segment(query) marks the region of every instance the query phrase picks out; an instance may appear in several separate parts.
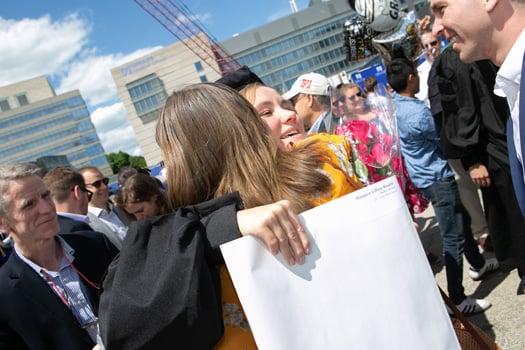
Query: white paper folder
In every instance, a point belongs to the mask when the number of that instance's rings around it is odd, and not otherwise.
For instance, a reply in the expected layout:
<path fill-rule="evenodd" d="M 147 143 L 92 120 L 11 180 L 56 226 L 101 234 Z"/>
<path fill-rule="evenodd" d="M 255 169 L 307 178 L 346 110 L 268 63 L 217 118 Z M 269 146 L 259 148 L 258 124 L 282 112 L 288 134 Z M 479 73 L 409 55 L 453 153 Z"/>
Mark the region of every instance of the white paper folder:
<path fill-rule="evenodd" d="M 311 239 L 312 250 L 304 265 L 289 266 L 280 255 L 272 257 L 262 242 L 253 237 L 247 236 L 222 245 L 221 250 L 260 350 L 379 349 L 450 350 L 460 348 L 430 267 L 395 176 L 300 214 Z"/>

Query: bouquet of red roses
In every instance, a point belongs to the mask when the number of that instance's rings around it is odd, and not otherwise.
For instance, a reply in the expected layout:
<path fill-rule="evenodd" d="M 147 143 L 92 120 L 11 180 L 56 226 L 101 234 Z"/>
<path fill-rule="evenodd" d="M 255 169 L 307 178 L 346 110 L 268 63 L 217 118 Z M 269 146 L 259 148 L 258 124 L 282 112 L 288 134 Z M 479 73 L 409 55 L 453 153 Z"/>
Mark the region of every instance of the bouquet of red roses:
<path fill-rule="evenodd" d="M 374 183 L 392 175 L 397 175 L 399 180 L 403 172 L 398 132 L 393 108 L 394 104 L 388 92 L 384 90 L 380 92 L 376 86 L 376 92 L 365 97 L 354 97 L 354 105 L 352 110 L 346 110 L 346 114 L 343 118 L 346 122 L 336 128 L 336 134 L 346 136 L 352 145 L 354 166 L 355 172 L 362 183 L 366 185 Z M 403 183 L 399 183 L 404 188 Z"/>
<path fill-rule="evenodd" d="M 379 181 L 389 176 L 402 174 L 401 161 L 396 144 L 396 135 L 386 132 L 382 132 L 376 123 L 363 120 L 352 120 L 338 127 L 336 133 L 347 136 L 352 145 L 354 168 L 356 174 L 361 182 L 366 185 Z"/>
<path fill-rule="evenodd" d="M 382 180 L 390 176 L 395 175 L 404 194 L 410 211 L 417 213 L 424 211 L 428 205 L 428 201 L 423 197 L 421 193 L 412 183 L 405 167 L 401 152 L 393 102 L 389 94 L 383 90 L 382 94 L 372 94 L 362 100 L 363 107 L 354 109 L 354 115 L 343 117 L 347 121 L 336 128 L 335 134 L 346 136 L 352 145 L 352 159 L 355 173 L 358 178 L 365 186 Z"/>

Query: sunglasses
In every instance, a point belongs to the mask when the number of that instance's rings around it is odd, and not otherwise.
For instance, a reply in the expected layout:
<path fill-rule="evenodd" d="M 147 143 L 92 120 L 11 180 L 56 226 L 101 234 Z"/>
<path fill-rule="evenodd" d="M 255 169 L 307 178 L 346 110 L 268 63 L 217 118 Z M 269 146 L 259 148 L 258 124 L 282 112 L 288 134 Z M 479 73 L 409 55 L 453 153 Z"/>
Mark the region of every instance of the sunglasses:
<path fill-rule="evenodd" d="M 335 106 L 339 103 L 344 103 L 346 98 L 348 100 L 353 102 L 356 98 L 357 97 L 361 97 L 361 93 L 359 92 L 356 94 L 348 97 L 344 96 L 339 97 L 338 99 L 331 103 Z"/>
<path fill-rule="evenodd" d="M 92 186 L 98 189 L 100 187 L 102 183 L 107 186 L 109 182 L 109 180 L 106 176 L 106 178 L 101 179 L 89 184 L 86 184 L 86 186 Z"/>
<path fill-rule="evenodd" d="M 434 46 L 435 46 L 439 43 L 437 42 L 439 41 L 435 40 L 429 43 L 425 44 L 424 43 L 424 47 L 428 48 Z"/>
<path fill-rule="evenodd" d="M 79 186 L 80 190 L 87 193 L 88 199 L 90 201 L 91 201 L 93 194 L 93 193 L 85 188 L 86 187 Z M 76 189 L 74 188 L 71 190 L 73 191 Z"/>

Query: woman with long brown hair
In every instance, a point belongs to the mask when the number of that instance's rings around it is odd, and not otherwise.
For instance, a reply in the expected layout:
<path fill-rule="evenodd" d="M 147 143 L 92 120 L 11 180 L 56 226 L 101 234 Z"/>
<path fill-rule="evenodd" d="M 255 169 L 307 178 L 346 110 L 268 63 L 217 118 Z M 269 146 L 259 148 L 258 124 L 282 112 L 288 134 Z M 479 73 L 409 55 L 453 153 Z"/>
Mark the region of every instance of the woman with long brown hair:
<path fill-rule="evenodd" d="M 238 191 L 245 207 L 249 208 L 274 202 L 281 199 L 289 199 L 295 211 L 300 212 L 350 192 L 360 187 L 352 172 L 348 154 L 340 155 L 338 150 L 328 148 L 323 139 L 314 137 L 305 140 L 303 125 L 296 120 L 295 111 L 289 101 L 280 101 L 290 118 L 281 131 L 276 132 L 267 126 L 256 109 L 236 91 L 224 85 L 207 83 L 192 85 L 175 92 L 167 99 L 158 121 L 156 137 L 163 154 L 163 158 L 167 169 L 168 197 L 173 209 L 218 197 L 231 192 Z M 255 343 L 226 268 L 221 266 L 222 303 L 225 332 L 217 347 L 222 349 L 239 348 L 256 349 Z M 342 168 L 338 163 L 339 158 L 344 159 Z M 343 138 L 339 138 L 343 142 L 347 141 Z"/>
<path fill-rule="evenodd" d="M 173 208 L 197 203 L 235 191 L 239 192 L 245 206 L 249 208 L 274 202 L 283 199 L 290 200 L 298 213 L 319 204 L 318 198 L 331 190 L 333 181 L 326 173 L 319 171 L 327 162 L 332 164 L 330 151 L 318 140 L 303 140 L 294 136 L 304 131 L 299 123 L 293 126 L 280 138 L 301 143 L 287 149 L 276 142 L 252 105 L 234 90 L 220 84 L 205 83 L 193 85 L 173 93 L 166 102 L 158 122 L 156 137 L 162 151 L 168 178 L 168 199 Z M 341 191 L 348 193 L 361 186 L 347 174 L 351 169 L 337 169 L 348 183 Z"/>

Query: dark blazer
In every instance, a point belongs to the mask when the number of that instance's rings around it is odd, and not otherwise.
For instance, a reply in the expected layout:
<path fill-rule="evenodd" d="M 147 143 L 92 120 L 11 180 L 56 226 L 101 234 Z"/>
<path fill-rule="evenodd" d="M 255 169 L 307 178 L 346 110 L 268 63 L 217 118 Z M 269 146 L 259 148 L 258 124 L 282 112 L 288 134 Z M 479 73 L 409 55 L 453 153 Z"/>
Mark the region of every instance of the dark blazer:
<path fill-rule="evenodd" d="M 525 184 L 523 181 L 523 167 L 518 160 L 516 148 L 514 143 L 512 118 L 509 117 L 507 125 L 507 137 L 509 149 L 508 148 L 510 165 L 513 183 L 517 199 L 523 216 L 525 217 Z M 522 79 L 520 82 L 519 107 L 519 119 L 521 150 L 522 157 L 525 157 L 525 84 Z M 521 70 L 521 77 L 525 77 L 525 53 L 524 55 Z"/>
<path fill-rule="evenodd" d="M 523 181 L 523 168 L 519 161 L 517 157 L 517 153 L 513 139 L 513 125 L 511 117 L 508 118 L 507 129 L 508 149 L 511 173 L 512 177 L 513 184 L 516 196 L 522 214 L 525 218 L 525 185 Z M 525 137 L 525 123 L 520 119 L 520 133 L 521 137 Z M 522 141 L 522 145 L 521 149 L 522 153 L 522 156 L 525 155 L 525 146 L 524 148 L 525 143 Z M 522 96 L 523 94 L 521 91 L 520 93 Z"/>
<path fill-rule="evenodd" d="M 60 233 L 62 234 L 81 231 L 94 231 L 92 227 L 89 224 L 63 216 L 59 215 L 57 215 L 59 224 L 60 226 Z"/>
<path fill-rule="evenodd" d="M 81 329 L 72 313 L 39 275 L 19 258 L 17 254 L 13 253 L 8 261 L 0 270 L 0 349 L 73 349 L 77 350 L 90 349 L 95 345 L 85 330 Z M 116 249 L 102 234 L 94 232 L 78 232 L 61 235 L 75 251 L 73 264 L 86 278 L 95 283 L 99 283 L 109 264 L 117 253 Z M 92 287 L 81 278 L 82 283 L 88 297 L 97 312 L 99 299 L 98 290 Z"/>

